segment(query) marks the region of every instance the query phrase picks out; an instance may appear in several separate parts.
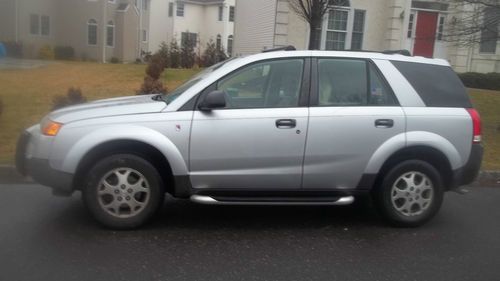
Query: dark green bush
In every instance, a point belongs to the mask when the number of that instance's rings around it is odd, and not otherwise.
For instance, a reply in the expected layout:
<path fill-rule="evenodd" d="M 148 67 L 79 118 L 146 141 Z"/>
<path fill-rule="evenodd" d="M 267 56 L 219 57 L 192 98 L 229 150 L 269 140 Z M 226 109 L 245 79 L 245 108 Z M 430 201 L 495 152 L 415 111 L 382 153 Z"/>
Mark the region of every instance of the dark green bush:
<path fill-rule="evenodd" d="M 181 55 L 179 46 L 176 40 L 174 39 L 170 42 L 169 51 L 169 59 L 167 67 L 174 68 L 179 68 L 180 66 Z"/>
<path fill-rule="evenodd" d="M 163 65 L 164 65 L 166 69 L 169 65 L 169 50 L 168 45 L 164 42 L 162 42 L 159 47 L 159 50 L 154 54 L 157 55 L 163 61 Z"/>
<path fill-rule="evenodd" d="M 500 90 L 500 73 L 484 73 L 468 72 L 466 73 L 462 73 L 458 74 L 460 78 L 466 87 L 471 88 L 485 89 L 494 90 Z"/>
<path fill-rule="evenodd" d="M 78 104 L 86 102 L 86 98 L 83 96 L 82 92 L 79 88 L 75 88 L 71 87 L 72 88 L 69 88 L 66 95 L 59 95 L 54 97 L 53 100 L 53 109 L 51 110 L 56 110 L 64 107 Z"/>
<path fill-rule="evenodd" d="M 54 51 L 55 59 L 62 60 L 74 60 L 75 56 L 75 52 L 73 47 L 69 46 L 56 46 L 54 49 Z"/>
<path fill-rule="evenodd" d="M 137 95 L 160 94 L 166 94 L 167 90 L 160 79 L 165 68 L 164 60 L 158 54 L 154 54 L 150 59 L 146 68 L 146 75 L 140 89 L 136 93 Z"/>
<path fill-rule="evenodd" d="M 221 48 L 217 48 L 215 43 L 211 39 L 207 44 L 200 61 L 200 64 L 204 67 L 208 67 L 213 65 L 219 62 L 223 61 L 227 59 L 227 55 L 225 53 Z"/>

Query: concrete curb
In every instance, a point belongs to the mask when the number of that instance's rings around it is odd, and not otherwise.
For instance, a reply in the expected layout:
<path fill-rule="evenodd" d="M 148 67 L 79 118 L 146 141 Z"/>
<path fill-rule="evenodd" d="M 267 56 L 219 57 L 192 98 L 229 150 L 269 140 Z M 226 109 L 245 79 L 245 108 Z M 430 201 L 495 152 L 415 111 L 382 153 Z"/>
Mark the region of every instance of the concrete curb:
<path fill-rule="evenodd" d="M 34 183 L 29 177 L 24 177 L 17 172 L 14 166 L 8 165 L 0 165 L 0 184 L 19 184 Z M 500 171 L 481 171 L 476 181 L 469 186 L 473 187 L 500 187 Z"/>

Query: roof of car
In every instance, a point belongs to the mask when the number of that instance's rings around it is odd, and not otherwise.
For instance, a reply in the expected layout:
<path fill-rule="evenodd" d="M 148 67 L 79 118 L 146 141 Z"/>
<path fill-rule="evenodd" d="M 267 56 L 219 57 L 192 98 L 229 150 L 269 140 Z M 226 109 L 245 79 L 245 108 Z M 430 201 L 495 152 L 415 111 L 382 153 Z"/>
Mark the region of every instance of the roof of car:
<path fill-rule="evenodd" d="M 381 60 L 404 61 L 409 62 L 430 64 L 446 66 L 450 66 L 449 62 L 443 59 L 435 59 L 416 56 L 407 56 L 399 54 L 387 54 L 375 52 L 351 51 L 318 51 L 305 50 L 301 51 L 277 51 L 261 53 L 245 57 L 252 60 L 257 60 L 269 58 L 292 57 L 328 57 L 351 58 L 377 59 Z"/>

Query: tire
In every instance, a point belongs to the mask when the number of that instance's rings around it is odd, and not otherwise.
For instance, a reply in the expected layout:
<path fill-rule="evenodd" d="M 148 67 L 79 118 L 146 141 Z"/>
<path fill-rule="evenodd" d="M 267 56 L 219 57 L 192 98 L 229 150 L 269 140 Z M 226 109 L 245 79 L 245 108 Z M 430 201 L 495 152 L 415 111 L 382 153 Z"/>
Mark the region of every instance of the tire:
<path fill-rule="evenodd" d="M 115 229 L 131 229 L 139 227 L 151 219 L 161 206 L 163 202 L 165 193 L 163 183 L 161 177 L 155 167 L 148 161 L 138 156 L 127 154 L 118 154 L 104 158 L 96 163 L 90 170 L 85 180 L 85 184 L 82 193 L 84 204 L 97 221 L 107 227 Z"/>
<path fill-rule="evenodd" d="M 375 205 L 383 217 L 390 223 L 395 226 L 404 227 L 416 227 L 425 223 L 435 216 L 442 204 L 444 191 L 443 186 L 442 179 L 436 168 L 428 163 L 420 160 L 406 160 L 394 166 L 384 177 L 380 185 L 372 193 Z"/>

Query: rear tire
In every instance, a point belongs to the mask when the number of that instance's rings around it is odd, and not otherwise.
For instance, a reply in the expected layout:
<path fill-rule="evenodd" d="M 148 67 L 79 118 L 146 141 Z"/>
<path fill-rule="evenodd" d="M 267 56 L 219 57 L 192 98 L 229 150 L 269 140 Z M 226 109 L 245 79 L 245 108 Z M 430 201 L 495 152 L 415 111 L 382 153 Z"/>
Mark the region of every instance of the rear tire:
<path fill-rule="evenodd" d="M 97 221 L 107 227 L 115 229 L 130 229 L 138 227 L 142 225 L 146 222 L 157 212 L 164 200 L 164 189 L 162 179 L 155 167 L 145 159 L 134 155 L 126 154 L 119 154 L 104 158 L 95 164 L 90 170 L 85 180 L 85 186 L 82 191 L 82 198 L 87 208 Z"/>
<path fill-rule="evenodd" d="M 444 191 L 443 186 L 442 179 L 436 168 L 428 163 L 420 160 L 406 160 L 393 167 L 384 177 L 380 185 L 376 188 L 372 194 L 376 207 L 384 218 L 393 225 L 403 227 L 414 227 L 422 225 L 434 217 L 439 210 L 442 204 Z"/>

